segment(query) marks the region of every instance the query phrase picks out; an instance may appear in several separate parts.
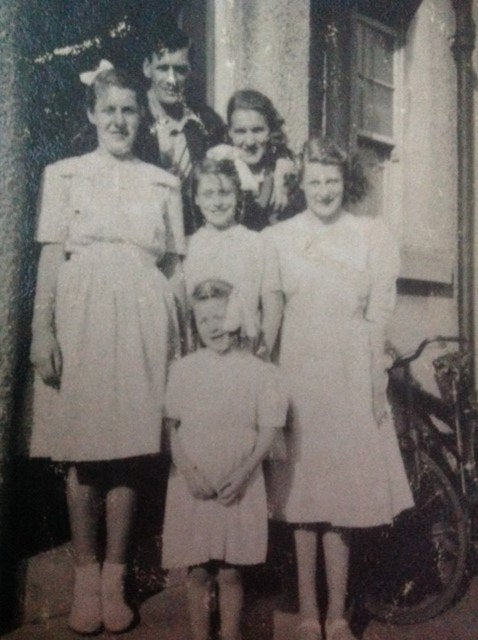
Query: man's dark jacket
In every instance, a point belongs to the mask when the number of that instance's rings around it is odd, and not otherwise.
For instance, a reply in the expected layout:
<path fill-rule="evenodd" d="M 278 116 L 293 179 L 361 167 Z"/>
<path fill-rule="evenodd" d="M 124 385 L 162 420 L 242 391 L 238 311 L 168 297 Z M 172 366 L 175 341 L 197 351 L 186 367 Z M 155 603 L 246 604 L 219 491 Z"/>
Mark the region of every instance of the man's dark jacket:
<path fill-rule="evenodd" d="M 190 119 L 184 126 L 184 132 L 191 160 L 193 164 L 204 158 L 208 149 L 224 141 L 226 128 L 221 118 L 216 114 L 214 110 L 206 105 L 196 106 L 188 105 L 189 109 L 198 117 L 202 124 Z M 136 147 L 139 157 L 143 160 L 168 170 L 171 168 L 161 163 L 161 158 L 156 133 L 154 129 L 155 121 L 152 114 L 148 112 L 145 121 L 145 126 L 137 142 Z M 184 224 L 186 235 L 190 235 L 200 226 L 202 221 L 191 200 L 191 176 L 182 182 Z"/>

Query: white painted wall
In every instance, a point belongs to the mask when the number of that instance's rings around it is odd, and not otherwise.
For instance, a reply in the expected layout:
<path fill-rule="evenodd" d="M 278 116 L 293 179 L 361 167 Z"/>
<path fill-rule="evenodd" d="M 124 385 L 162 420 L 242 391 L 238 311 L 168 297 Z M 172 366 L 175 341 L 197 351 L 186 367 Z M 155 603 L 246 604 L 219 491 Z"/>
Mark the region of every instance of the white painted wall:
<path fill-rule="evenodd" d="M 394 218 L 401 217 L 402 275 L 436 279 L 450 283 L 456 278 L 456 224 L 457 210 L 456 85 L 455 65 L 450 48 L 455 27 L 453 10 L 450 0 L 423 0 L 409 29 L 403 53 L 403 82 L 400 113 L 401 131 L 397 153 L 401 184 L 400 204 L 401 214 L 394 213 Z M 439 296 L 400 296 L 390 333 L 392 341 L 402 350 L 412 349 L 422 338 L 436 334 L 455 334 L 457 330 L 456 290 L 451 297 Z"/>
<path fill-rule="evenodd" d="M 309 0 L 250 0 L 239 2 L 232 0 L 209 0 L 210 33 L 214 33 L 213 82 L 209 89 L 210 103 L 221 115 L 225 116 L 227 101 L 234 90 L 249 88 L 258 89 L 269 97 L 285 120 L 290 146 L 298 151 L 308 134 L 308 76 L 309 54 Z"/>

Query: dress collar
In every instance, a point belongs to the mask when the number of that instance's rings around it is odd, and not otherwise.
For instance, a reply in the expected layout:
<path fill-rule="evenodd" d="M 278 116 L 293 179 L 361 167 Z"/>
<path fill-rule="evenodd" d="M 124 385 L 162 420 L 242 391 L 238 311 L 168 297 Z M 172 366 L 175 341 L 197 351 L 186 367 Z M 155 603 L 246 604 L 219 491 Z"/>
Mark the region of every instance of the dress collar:
<path fill-rule="evenodd" d="M 215 227 L 206 223 L 200 230 L 203 235 L 216 238 L 220 238 L 224 239 L 237 236 L 241 233 L 242 229 L 241 225 L 237 223 L 232 225 L 226 229 L 218 229 Z"/>

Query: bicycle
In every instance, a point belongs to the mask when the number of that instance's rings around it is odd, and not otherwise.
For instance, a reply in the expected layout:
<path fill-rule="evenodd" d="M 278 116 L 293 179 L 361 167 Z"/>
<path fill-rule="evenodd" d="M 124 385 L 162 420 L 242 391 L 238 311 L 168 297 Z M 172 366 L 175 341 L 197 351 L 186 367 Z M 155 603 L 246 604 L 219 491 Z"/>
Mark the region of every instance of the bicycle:
<path fill-rule="evenodd" d="M 475 444 L 477 413 L 467 376 L 470 355 L 462 349 L 436 357 L 433 363 L 439 395 L 425 391 L 413 376 L 411 366 L 431 344 L 463 346 L 463 341 L 456 337 L 438 336 L 423 341 L 412 355 L 396 358 L 389 370 L 389 399 L 405 466 L 415 501 L 415 508 L 400 514 L 392 526 L 380 528 L 368 541 L 369 547 L 363 552 L 368 576 L 365 585 L 361 584 L 365 608 L 375 618 L 394 624 L 407 624 L 425 621 L 439 614 L 456 600 L 466 582 L 472 541 L 477 541 L 478 478 L 476 473 Z"/>

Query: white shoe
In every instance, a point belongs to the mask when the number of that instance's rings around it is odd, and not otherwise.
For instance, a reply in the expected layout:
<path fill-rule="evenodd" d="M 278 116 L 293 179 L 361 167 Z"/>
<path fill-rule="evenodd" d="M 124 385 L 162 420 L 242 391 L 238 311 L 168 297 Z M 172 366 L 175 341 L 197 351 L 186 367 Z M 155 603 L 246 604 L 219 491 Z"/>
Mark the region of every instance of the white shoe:
<path fill-rule="evenodd" d="M 106 630 L 112 633 L 120 633 L 129 629 L 134 621 L 134 612 L 126 603 L 124 597 L 124 581 L 126 573 L 126 565 L 104 562 L 101 577 L 101 593 L 102 619 Z"/>
<path fill-rule="evenodd" d="M 75 577 L 72 606 L 68 622 L 68 626 L 77 633 L 84 635 L 92 635 L 97 633 L 101 630 L 102 624 L 101 599 L 100 592 L 101 579 L 100 572 L 100 567 L 98 563 L 94 563 L 75 567 Z"/>
<path fill-rule="evenodd" d="M 297 634 L 298 640 L 322 640 L 322 635 L 320 622 L 316 619 L 310 618 L 302 621 L 299 625 L 297 629 Z"/>
<path fill-rule="evenodd" d="M 334 619 L 330 623 L 326 621 L 326 636 L 327 640 L 357 640 L 356 636 L 351 631 L 348 623 L 345 619 L 341 618 Z"/>

